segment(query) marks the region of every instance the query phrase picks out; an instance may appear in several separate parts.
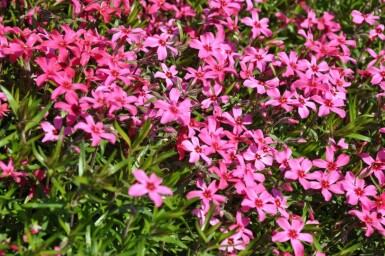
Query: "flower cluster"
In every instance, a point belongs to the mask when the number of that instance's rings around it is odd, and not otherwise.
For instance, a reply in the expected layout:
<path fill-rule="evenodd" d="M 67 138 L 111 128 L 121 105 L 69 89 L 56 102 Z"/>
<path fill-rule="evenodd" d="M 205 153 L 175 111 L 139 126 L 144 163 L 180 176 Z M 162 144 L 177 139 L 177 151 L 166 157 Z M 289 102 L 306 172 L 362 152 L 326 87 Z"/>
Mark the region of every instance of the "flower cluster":
<path fill-rule="evenodd" d="M 385 151 L 382 147 L 381 134 L 385 129 L 364 118 L 372 118 L 379 123 L 384 110 L 385 82 L 384 50 L 378 51 L 385 38 L 379 10 L 369 14 L 353 9 L 350 18 L 355 27 L 355 33 L 366 28 L 368 37 L 365 44 L 350 34 L 332 13 L 317 11 L 303 2 L 287 14 L 269 11 L 267 0 L 210 0 L 199 9 L 190 1 L 143 0 L 139 1 L 122 0 L 84 1 L 55 1 L 58 6 L 70 5 L 74 24 L 56 23 L 41 18 L 45 12 L 37 5 L 24 16 L 25 26 L 11 26 L 1 19 L 0 26 L 0 59 L 13 64 L 19 63 L 30 77 L 29 84 L 43 99 L 47 106 L 51 101 L 53 106 L 31 121 L 40 124 L 33 130 L 39 134 L 35 137 L 44 148 L 55 144 L 58 151 L 65 144 L 81 163 L 85 143 L 95 154 L 113 144 L 124 145 L 127 158 L 138 151 L 130 142 L 133 137 L 142 143 L 141 130 L 149 123 L 148 137 L 160 143 L 162 137 L 171 143 L 171 150 L 179 152 L 179 163 L 189 168 L 192 181 L 175 187 L 161 185 L 167 178 L 166 165 L 151 169 L 154 159 L 145 164 L 140 159 L 147 154 L 147 147 L 129 168 L 137 182 L 130 185 L 128 191 L 130 197 L 148 196 L 157 207 L 162 206 L 166 195 L 171 197 L 181 193 L 184 199 L 199 198 L 192 212 L 202 227 L 208 223 L 214 227 L 220 223 L 221 232 L 230 234 L 219 244 L 219 250 L 231 255 L 243 250 L 257 237 L 258 224 L 277 223 L 268 227 L 270 235 L 266 241 L 279 252 L 275 243 L 289 242 L 295 255 L 305 255 L 304 241 L 308 252 L 323 253 L 316 234 L 311 228 L 322 228 L 322 217 L 312 207 L 313 203 L 344 205 L 347 215 L 365 224 L 365 235 L 370 236 L 376 231 L 385 237 Z M 38 185 L 48 195 L 49 188 L 40 184 L 44 171 L 24 163 L 11 152 L 16 149 L 8 148 L 0 163 L 0 179 L 30 186 L 31 200 Z M 24 118 L 15 107 L 11 89 L 0 93 L 0 121 Z M 43 162 L 40 151 L 34 149 L 31 165 Z M 376 127 L 367 134 L 358 134 L 369 122 Z M 54 169 L 56 161 L 49 159 L 46 169 Z M 372 140 L 373 146 L 358 143 Z M 282 36 L 294 37 L 292 43 Z M 358 91 L 368 92 L 368 96 L 362 96 Z M 7 1 L 0 1 L 0 5 L 7 6 Z M 108 162 L 104 159 L 99 164 Z"/>

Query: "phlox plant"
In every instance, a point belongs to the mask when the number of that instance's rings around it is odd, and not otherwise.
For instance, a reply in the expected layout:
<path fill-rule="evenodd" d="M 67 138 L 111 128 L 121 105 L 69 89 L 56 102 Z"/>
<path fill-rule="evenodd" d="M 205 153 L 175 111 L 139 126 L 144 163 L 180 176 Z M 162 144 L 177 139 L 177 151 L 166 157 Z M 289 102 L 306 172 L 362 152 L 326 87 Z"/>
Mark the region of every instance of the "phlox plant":
<path fill-rule="evenodd" d="M 383 255 L 385 251 L 385 100 L 384 1 L 344 0 L 340 1 L 235 0 L 47 0 L 0 0 L 0 255 L 346 255 Z"/>

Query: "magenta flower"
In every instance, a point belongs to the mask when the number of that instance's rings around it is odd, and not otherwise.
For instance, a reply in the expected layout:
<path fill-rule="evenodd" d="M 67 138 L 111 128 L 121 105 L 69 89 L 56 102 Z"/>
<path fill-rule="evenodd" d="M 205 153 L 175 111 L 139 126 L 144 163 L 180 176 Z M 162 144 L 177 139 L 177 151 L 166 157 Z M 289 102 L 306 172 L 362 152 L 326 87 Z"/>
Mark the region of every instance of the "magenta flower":
<path fill-rule="evenodd" d="M 380 18 L 379 16 L 375 16 L 370 13 L 368 14 L 363 14 L 360 12 L 356 10 L 353 10 L 351 14 L 353 17 L 353 22 L 357 24 L 362 24 L 363 21 L 371 25 L 374 25 L 375 21 L 375 20 L 379 20 Z"/>
<path fill-rule="evenodd" d="M 309 179 L 313 179 L 314 173 L 308 173 L 309 171 L 312 167 L 312 162 L 308 159 L 301 158 L 297 159 L 291 159 L 288 161 L 290 166 L 291 170 L 286 172 L 285 174 L 285 178 L 293 180 L 298 180 L 303 187 L 307 190 L 307 189 L 311 188 L 311 183 L 307 180 Z"/>
<path fill-rule="evenodd" d="M 235 234 L 225 239 L 221 242 L 221 246 L 219 248 L 220 250 L 229 252 L 230 253 L 231 253 L 237 250 L 244 250 L 246 247 L 246 245 L 244 241 L 239 239 L 241 239 L 241 237 L 239 234 Z"/>
<path fill-rule="evenodd" d="M 178 73 L 175 66 L 173 65 L 169 68 L 163 63 L 161 63 L 161 65 L 163 72 L 157 71 L 154 76 L 156 78 L 160 78 L 165 79 L 167 87 L 167 89 L 171 89 L 174 84 L 177 80 L 181 80 L 180 78 L 176 76 Z"/>
<path fill-rule="evenodd" d="M 220 105 L 218 103 L 218 102 L 222 103 L 226 103 L 229 101 L 230 97 L 226 95 L 222 96 L 219 96 L 222 90 L 223 90 L 223 86 L 220 84 L 216 82 L 215 82 L 214 86 L 209 86 L 203 87 L 203 90 L 202 92 L 205 96 L 209 97 L 201 102 L 202 108 L 202 109 L 206 109 L 210 107 L 212 104 L 216 106 Z"/>
<path fill-rule="evenodd" d="M 306 29 L 315 27 L 313 26 L 318 23 L 315 12 L 312 10 L 307 10 L 307 18 L 299 25 L 303 28 L 307 28 Z"/>
<path fill-rule="evenodd" d="M 14 170 L 13 159 L 11 158 L 8 163 L 8 165 L 7 166 L 4 162 L 0 161 L 0 168 L 2 171 L 1 175 L 0 173 L 0 178 L 7 177 L 12 177 L 15 181 L 16 183 L 20 183 L 21 179 L 21 177 L 25 177 L 28 176 L 27 173 L 23 172 L 17 172 Z"/>
<path fill-rule="evenodd" d="M 312 99 L 322 105 L 319 107 L 318 116 L 320 116 L 321 117 L 330 114 L 331 111 L 337 114 L 342 118 L 345 118 L 346 114 L 344 110 L 339 107 L 341 107 L 345 106 L 344 101 L 341 99 L 336 97 L 331 93 L 325 93 L 322 97 L 318 95 L 313 96 Z"/>
<path fill-rule="evenodd" d="M 167 47 L 175 56 L 179 53 L 178 52 L 176 48 L 169 46 L 174 43 L 172 42 L 168 42 L 168 35 L 167 34 L 163 34 L 159 35 L 155 35 L 146 39 L 143 44 L 144 47 L 148 47 L 157 48 L 158 60 L 162 60 L 166 59 L 167 55 Z"/>
<path fill-rule="evenodd" d="M 114 144 L 116 140 L 116 138 L 113 134 L 105 132 L 103 123 L 99 122 L 95 123 L 91 115 L 86 115 L 85 117 L 86 123 L 82 122 L 80 122 L 73 128 L 83 130 L 86 132 L 91 134 L 92 138 L 92 146 L 96 146 L 101 142 L 101 138 L 107 139 L 110 143 Z"/>
<path fill-rule="evenodd" d="M 284 77 L 294 76 L 294 71 L 297 71 L 298 67 L 297 65 L 298 61 L 298 55 L 296 52 L 292 51 L 291 50 L 289 56 L 284 52 L 278 52 L 277 55 L 279 57 L 280 61 L 284 63 L 286 66 L 286 71 L 281 75 Z"/>
<path fill-rule="evenodd" d="M 342 188 L 341 183 L 336 183 L 340 178 L 340 174 L 336 171 L 332 171 L 329 173 L 318 171 L 317 171 L 313 174 L 317 181 L 311 182 L 311 188 L 316 189 L 321 189 L 321 192 L 325 199 L 325 201 L 329 201 L 333 195 L 329 192 L 331 191 L 337 194 L 343 194 L 344 192 Z"/>
<path fill-rule="evenodd" d="M 185 125 L 188 125 L 190 121 L 191 110 L 190 109 L 192 105 L 190 99 L 186 99 L 180 103 L 179 100 L 180 96 L 180 92 L 177 88 L 173 88 L 170 92 L 170 98 L 169 102 L 158 100 L 154 102 L 154 106 L 159 109 L 157 116 L 161 116 L 161 124 L 165 124 L 172 121 L 178 120 Z"/>
<path fill-rule="evenodd" d="M 351 205 L 357 205 L 359 201 L 361 204 L 369 208 L 372 204 L 373 202 L 367 197 L 370 196 L 375 196 L 377 193 L 376 187 L 374 185 L 370 185 L 365 187 L 365 180 L 355 177 L 353 173 L 348 171 L 342 184 L 343 187 L 346 192 L 346 195 L 347 203 Z"/>
<path fill-rule="evenodd" d="M 364 208 L 362 208 L 362 212 L 361 212 L 357 210 L 350 210 L 348 214 L 352 214 L 356 216 L 362 221 L 365 223 L 366 227 L 366 231 L 365 236 L 369 237 L 370 236 L 374 233 L 374 231 L 373 227 L 377 229 L 383 237 L 384 235 L 385 237 L 385 231 L 381 224 L 380 225 L 380 221 L 377 217 L 377 212 L 371 212 Z"/>
<path fill-rule="evenodd" d="M 384 184 L 385 182 L 385 176 L 384 172 L 385 168 L 385 149 L 381 149 L 377 154 L 376 159 L 375 161 L 370 155 L 366 153 L 362 153 L 360 156 L 365 163 L 369 165 L 369 167 L 364 168 L 360 173 L 360 175 L 365 174 L 365 178 L 373 173 L 374 173 L 380 184 Z"/>
<path fill-rule="evenodd" d="M 190 67 L 184 69 L 190 73 L 187 73 L 184 78 L 187 80 L 189 79 L 193 79 L 191 84 L 195 84 L 197 81 L 198 80 L 202 82 L 204 86 L 208 86 L 208 79 L 216 78 L 216 73 L 217 72 L 206 69 L 203 69 L 200 65 L 197 70 L 194 69 Z"/>
<path fill-rule="evenodd" d="M 306 59 L 299 60 L 297 65 L 298 69 L 306 71 L 306 75 L 309 77 L 311 77 L 311 75 L 317 75 L 317 77 L 323 77 L 324 74 L 321 72 L 325 72 L 329 70 L 329 68 L 328 64 L 324 61 L 321 61 L 318 65 L 316 56 L 311 56 L 311 60 L 310 62 Z"/>
<path fill-rule="evenodd" d="M 259 16 L 257 11 L 256 10 L 252 10 L 251 12 L 252 18 L 248 17 L 241 19 L 241 22 L 248 26 L 252 27 L 252 37 L 255 38 L 261 34 L 261 33 L 267 37 L 269 37 L 272 35 L 272 31 L 268 29 L 269 25 L 268 24 L 269 20 L 268 18 L 264 18 L 260 20 L 259 21 Z"/>
<path fill-rule="evenodd" d="M 253 235 L 252 231 L 248 229 L 246 229 L 246 226 L 248 226 L 250 222 L 250 219 L 248 218 L 244 218 L 242 217 L 242 213 L 239 211 L 237 211 L 236 218 L 236 224 L 231 225 L 229 228 L 231 230 L 236 230 L 236 234 L 240 236 L 245 243 L 247 244 L 251 241 L 249 240 L 254 238 Z"/>
<path fill-rule="evenodd" d="M 186 196 L 187 199 L 198 197 L 202 200 L 202 203 L 204 207 L 208 207 L 210 206 L 210 202 L 212 201 L 217 204 L 224 203 L 226 202 L 226 198 L 222 195 L 214 194 L 218 191 L 218 187 L 216 185 L 216 181 L 212 181 L 208 187 L 204 182 L 200 178 L 197 182 L 197 187 L 201 189 L 201 191 L 198 190 L 189 192 Z"/>
<path fill-rule="evenodd" d="M 199 140 L 197 137 L 193 137 L 192 136 L 191 141 L 187 140 L 183 141 L 182 144 L 188 152 L 189 150 L 190 152 L 190 157 L 189 161 L 190 163 L 194 163 L 198 161 L 199 161 L 200 156 L 203 160 L 205 160 L 208 165 L 211 165 L 212 160 L 206 155 L 208 155 L 214 153 L 215 151 L 214 149 L 209 147 L 206 145 L 200 145 Z"/>
<path fill-rule="evenodd" d="M 59 136 L 60 130 L 62 126 L 62 118 L 60 117 L 55 117 L 53 123 L 53 125 L 48 122 L 44 121 L 45 122 L 41 122 L 41 126 L 43 130 L 45 133 L 45 135 L 42 141 L 42 142 L 51 141 L 55 141 L 59 139 Z M 67 135 L 73 133 L 73 129 L 70 127 L 66 127 L 65 126 L 63 135 Z"/>
<path fill-rule="evenodd" d="M 378 84 L 384 80 L 385 78 L 385 66 L 381 64 L 380 65 L 380 69 L 377 68 L 373 66 L 370 66 L 367 70 L 368 72 L 372 74 L 371 83 L 374 84 Z"/>
<path fill-rule="evenodd" d="M 247 211 L 251 208 L 256 208 L 256 209 L 258 213 L 258 221 L 261 222 L 265 220 L 266 216 L 265 212 L 269 213 L 271 215 L 275 215 L 277 212 L 277 210 L 274 199 L 267 191 L 263 191 L 262 193 L 258 194 L 255 190 L 254 188 L 246 188 L 245 191 L 247 196 L 244 199 L 241 204 L 242 206 L 242 210 Z"/>
<path fill-rule="evenodd" d="M 310 112 L 308 108 L 308 107 L 313 110 L 316 110 L 316 106 L 314 102 L 310 101 L 310 99 L 308 98 L 303 97 L 302 95 L 296 94 L 295 95 L 296 99 L 293 100 L 293 103 L 297 106 L 300 117 L 303 118 L 303 119 L 308 117 Z"/>
<path fill-rule="evenodd" d="M 248 129 L 244 126 L 252 124 L 252 116 L 249 114 L 247 114 L 242 117 L 242 109 L 239 107 L 233 107 L 232 110 L 232 116 L 230 113 L 226 112 L 222 114 L 222 117 L 226 119 L 222 122 L 229 124 L 233 127 L 233 133 L 235 134 L 239 134 L 243 131 Z"/>
<path fill-rule="evenodd" d="M 208 32 L 204 34 L 199 37 L 200 40 L 196 39 L 191 39 L 190 42 L 190 47 L 199 50 L 198 57 L 202 59 L 207 57 L 211 55 L 215 52 L 216 52 L 220 45 L 223 41 L 225 36 L 222 26 L 217 26 L 218 30 L 218 31 L 215 37 L 214 36 L 211 32 Z"/>
<path fill-rule="evenodd" d="M 242 59 L 242 62 L 251 62 L 257 64 L 255 65 L 259 70 L 260 72 L 264 72 L 268 63 L 273 61 L 274 59 L 274 55 L 268 53 L 268 50 L 260 49 L 258 49 L 254 47 L 247 47 L 245 51 L 244 56 Z"/>
<path fill-rule="evenodd" d="M 283 218 L 278 218 L 277 223 L 283 230 L 283 231 L 275 233 L 272 238 L 273 243 L 274 242 L 285 242 L 289 240 L 290 240 L 292 246 L 294 251 L 295 256 L 303 256 L 304 254 L 304 247 L 300 241 L 304 241 L 309 243 L 313 243 L 313 238 L 310 234 L 304 233 L 300 233 L 304 226 L 304 224 L 302 220 L 294 219 L 292 219 L 292 224 L 289 223 L 287 219 Z"/>
<path fill-rule="evenodd" d="M 72 96 L 76 94 L 74 91 L 76 88 L 76 90 L 80 90 L 84 92 L 88 92 L 88 88 L 85 84 L 79 83 L 74 83 L 72 82 L 74 74 L 70 72 L 65 71 L 63 72 L 57 72 L 53 77 L 53 79 L 58 86 L 52 93 L 51 98 L 52 100 L 56 100 L 58 96 L 59 96 L 63 94 L 71 94 Z"/>
<path fill-rule="evenodd" d="M 267 94 L 273 99 L 271 99 L 266 102 L 265 103 L 266 106 L 270 105 L 280 107 L 285 109 L 287 111 L 285 112 L 289 112 L 294 108 L 290 105 L 293 104 L 294 104 L 294 99 L 293 101 L 292 97 L 294 94 L 294 93 L 290 91 L 286 91 L 281 95 L 279 90 L 276 88 L 273 89 L 269 90 L 268 89 Z"/>
<path fill-rule="evenodd" d="M 163 202 L 161 195 L 174 195 L 170 188 L 160 185 L 164 179 L 158 178 L 153 172 L 149 178 L 143 170 L 137 169 L 139 170 L 134 171 L 133 174 L 139 183 L 133 184 L 128 191 L 128 195 L 135 197 L 144 196 L 142 195 L 148 194 L 151 200 L 154 202 L 155 206 L 160 207 Z"/>
<path fill-rule="evenodd" d="M 350 159 L 350 157 L 346 154 L 342 154 L 338 156 L 336 161 L 334 161 L 334 155 L 335 149 L 331 146 L 327 146 L 326 149 L 326 161 L 322 159 L 319 159 L 313 160 L 313 165 L 320 168 L 323 168 L 330 172 L 339 170 L 339 166 L 340 167 L 347 165 Z"/>
<path fill-rule="evenodd" d="M 336 151 L 340 149 L 348 149 L 349 145 L 349 144 L 346 143 L 344 138 L 340 139 L 337 144 L 335 141 L 335 140 L 330 138 L 329 140 L 332 144 L 331 147 L 332 147 L 334 151 Z"/>
<path fill-rule="evenodd" d="M 251 145 L 243 154 L 244 159 L 248 161 L 254 161 L 254 165 L 258 171 L 265 169 L 266 165 L 270 167 L 273 163 L 273 159 L 269 153 L 264 151 L 264 147 L 261 145 Z"/>
<path fill-rule="evenodd" d="M 384 30 L 384 25 L 380 24 L 377 24 L 375 29 L 369 31 L 369 34 L 371 38 L 379 37 L 380 40 L 385 40 L 385 35 L 383 34 Z"/>
<path fill-rule="evenodd" d="M 46 82 L 53 79 L 53 78 L 58 71 L 62 69 L 57 60 L 55 57 L 48 58 L 44 57 L 39 57 L 34 60 L 40 67 L 43 70 L 43 74 L 41 74 L 35 78 L 36 83 L 39 87 L 43 85 Z"/>

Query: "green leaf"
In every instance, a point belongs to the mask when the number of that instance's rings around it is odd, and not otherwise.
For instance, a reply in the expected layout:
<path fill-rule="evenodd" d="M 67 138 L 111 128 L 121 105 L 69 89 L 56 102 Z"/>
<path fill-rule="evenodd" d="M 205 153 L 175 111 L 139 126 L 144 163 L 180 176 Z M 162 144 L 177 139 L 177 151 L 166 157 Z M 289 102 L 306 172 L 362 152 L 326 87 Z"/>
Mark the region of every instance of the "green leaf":
<path fill-rule="evenodd" d="M 85 165 L 86 160 L 85 159 L 85 150 L 84 141 L 83 139 L 80 145 L 79 164 L 78 162 L 79 176 L 83 176 Z"/>
<path fill-rule="evenodd" d="M 313 244 L 318 252 L 322 252 L 322 248 L 319 242 L 319 240 L 317 236 L 315 235 L 313 235 Z"/>
<path fill-rule="evenodd" d="M 55 166 L 60 158 L 61 156 L 61 151 L 63 143 L 64 136 L 64 127 L 62 127 L 59 136 L 57 143 L 56 141 L 55 149 L 51 158 L 50 157 L 49 165 L 52 166 L 52 165 Z"/>
<path fill-rule="evenodd" d="M 11 141 L 15 140 L 18 136 L 16 132 L 14 132 L 4 138 L 0 140 L 0 147 L 1 147 L 8 144 Z"/>
<path fill-rule="evenodd" d="M 55 177 L 51 177 L 51 180 L 54 186 L 55 187 L 60 191 L 63 196 L 65 196 L 66 195 L 66 191 L 60 183 L 60 181 L 59 183 Z"/>
<path fill-rule="evenodd" d="M 336 254 L 333 255 L 335 256 L 344 255 L 353 253 L 356 250 L 361 248 L 362 247 L 362 243 L 360 242 L 356 244 L 345 249 L 344 249 L 338 253 Z"/>
<path fill-rule="evenodd" d="M 343 137 L 345 137 L 355 139 L 364 141 L 369 142 L 371 142 L 371 138 L 360 134 L 352 133 L 353 134 L 348 134 Z"/>
<path fill-rule="evenodd" d="M 9 91 L 4 87 L 0 85 L 0 87 L 2 91 L 5 95 L 10 106 L 14 114 L 18 117 L 18 113 L 19 105 L 16 101 L 15 99 Z"/>
<path fill-rule="evenodd" d="M 215 208 L 212 202 L 210 205 L 210 207 L 209 211 L 208 211 L 204 222 L 202 226 L 202 229 L 200 230 L 205 231 L 207 227 L 208 229 L 209 223 L 210 222 L 214 212 Z"/>
<path fill-rule="evenodd" d="M 62 218 L 59 215 L 58 217 L 58 221 L 60 225 L 66 233 L 68 236 L 70 233 L 70 227 L 69 223 L 64 222 Z"/>
<path fill-rule="evenodd" d="M 24 208 L 30 208 L 34 209 L 43 208 L 64 208 L 65 204 L 63 203 L 38 203 L 34 202 L 32 203 L 28 203 L 21 205 Z"/>
<path fill-rule="evenodd" d="M 40 149 L 38 153 L 38 150 L 36 148 L 35 143 L 33 143 L 32 146 L 32 150 L 33 154 L 35 157 L 40 163 L 41 164 L 48 169 L 50 168 L 47 165 L 47 158 L 41 150 Z"/>
<path fill-rule="evenodd" d="M 115 120 L 114 125 L 115 128 L 118 132 L 121 137 L 122 135 L 122 137 L 125 141 L 129 147 L 130 149 L 131 147 L 131 141 L 127 134 L 124 131 L 120 126 L 117 121 L 118 120 Z"/>
<path fill-rule="evenodd" d="M 129 163 L 130 159 L 128 158 L 129 159 L 125 159 L 112 167 L 111 169 L 110 167 L 109 174 L 110 175 L 111 175 L 115 173 L 125 166 Z"/>
<path fill-rule="evenodd" d="M 155 161 L 152 162 L 152 164 L 155 164 L 153 165 L 160 163 L 169 158 L 177 154 L 177 152 L 175 151 L 168 151 L 163 153 L 162 153 L 156 157 Z"/>
<path fill-rule="evenodd" d="M 150 131 L 151 127 L 151 120 L 149 119 L 147 119 L 143 125 L 141 130 L 135 140 L 132 145 L 132 151 L 135 151 L 136 149 L 140 144 L 148 135 Z"/>
<path fill-rule="evenodd" d="M 49 110 L 52 106 L 53 105 L 53 101 L 51 101 L 48 105 L 35 116 L 34 116 L 32 120 L 27 123 L 24 129 L 24 131 L 27 131 L 38 124 L 42 120 L 44 116 Z"/>

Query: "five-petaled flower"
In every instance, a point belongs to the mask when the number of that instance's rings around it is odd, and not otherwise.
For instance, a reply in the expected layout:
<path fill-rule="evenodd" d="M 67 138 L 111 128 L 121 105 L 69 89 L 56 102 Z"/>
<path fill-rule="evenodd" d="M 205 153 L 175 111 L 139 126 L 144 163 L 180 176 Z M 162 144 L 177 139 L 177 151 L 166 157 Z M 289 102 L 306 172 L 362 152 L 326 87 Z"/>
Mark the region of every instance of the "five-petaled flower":
<path fill-rule="evenodd" d="M 129 196 L 138 197 L 147 194 L 157 207 L 159 207 L 163 204 L 163 200 L 161 195 L 174 195 L 170 188 L 159 184 L 163 183 L 163 179 L 158 177 L 153 173 L 148 177 L 143 170 L 137 169 L 139 170 L 134 171 L 133 174 L 138 182 L 132 185 L 128 191 Z"/>
<path fill-rule="evenodd" d="M 288 220 L 284 218 L 280 218 L 275 222 L 284 230 L 274 234 L 272 238 L 272 242 L 285 242 L 290 240 L 293 249 L 296 256 L 304 256 L 304 247 L 300 241 L 304 241 L 309 243 L 313 243 L 313 238 L 310 234 L 304 233 L 300 233 L 304 226 L 304 221 L 297 219 L 292 219 L 291 225 Z"/>
<path fill-rule="evenodd" d="M 114 134 L 108 133 L 104 130 L 104 126 L 102 122 L 99 122 L 95 123 L 92 116 L 90 115 L 86 115 L 85 117 L 86 123 L 82 122 L 80 122 L 76 125 L 74 126 L 75 130 L 80 129 L 85 131 L 86 132 L 91 134 L 92 138 L 92 146 L 96 146 L 101 142 L 101 138 L 107 139 L 110 143 L 114 144 L 116 140 L 116 138 Z"/>

